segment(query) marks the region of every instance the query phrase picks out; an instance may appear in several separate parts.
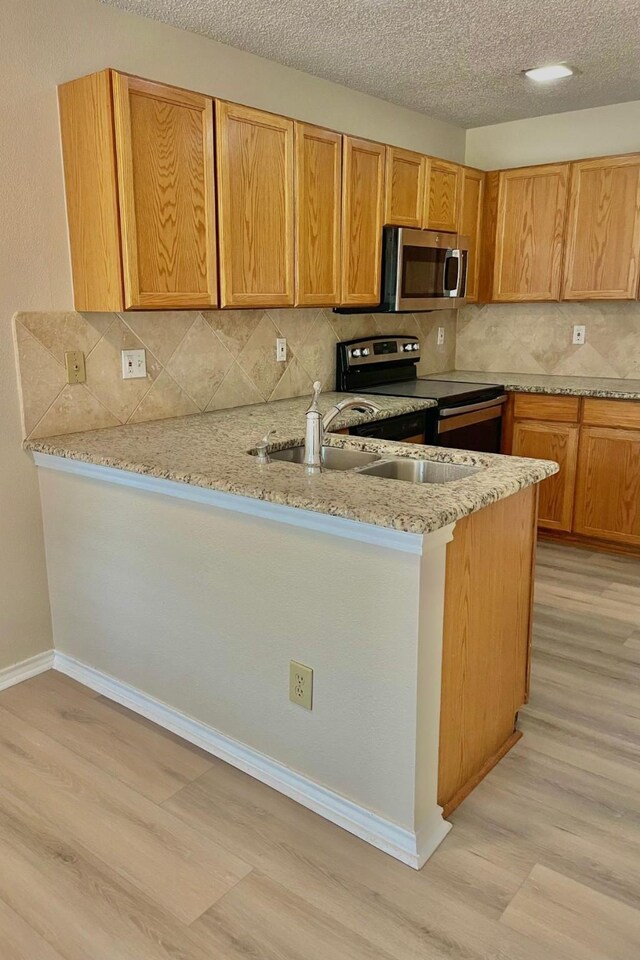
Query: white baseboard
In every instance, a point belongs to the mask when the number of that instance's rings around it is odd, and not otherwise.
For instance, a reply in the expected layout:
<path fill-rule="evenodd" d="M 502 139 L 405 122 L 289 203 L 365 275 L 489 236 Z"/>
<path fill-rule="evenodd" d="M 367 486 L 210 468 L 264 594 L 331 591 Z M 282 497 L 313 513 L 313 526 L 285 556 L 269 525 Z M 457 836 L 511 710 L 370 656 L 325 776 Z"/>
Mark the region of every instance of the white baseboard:
<path fill-rule="evenodd" d="M 442 818 L 440 808 L 435 808 L 431 819 L 416 832 L 401 827 L 306 777 L 293 771 L 262 753 L 223 734 L 214 728 L 202 723 L 137 689 L 56 650 L 52 658 L 54 668 L 178 735 L 216 757 L 243 771 L 415 869 L 420 869 L 452 827 Z"/>
<path fill-rule="evenodd" d="M 0 670 L 0 690 L 5 689 L 53 668 L 54 660 L 54 650 L 49 650 L 8 667 Z"/>

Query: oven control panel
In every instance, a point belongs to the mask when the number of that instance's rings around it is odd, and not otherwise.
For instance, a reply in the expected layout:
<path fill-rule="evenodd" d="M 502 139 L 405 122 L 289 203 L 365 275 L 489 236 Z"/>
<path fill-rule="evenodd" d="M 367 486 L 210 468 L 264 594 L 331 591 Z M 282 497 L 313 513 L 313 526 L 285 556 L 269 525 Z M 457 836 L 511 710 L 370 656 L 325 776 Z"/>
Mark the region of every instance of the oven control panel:
<path fill-rule="evenodd" d="M 396 336 L 394 337 L 381 337 L 354 341 L 343 344 L 345 350 L 347 365 L 351 367 L 393 361 L 410 359 L 416 363 L 420 357 L 420 344 L 414 337 Z"/>

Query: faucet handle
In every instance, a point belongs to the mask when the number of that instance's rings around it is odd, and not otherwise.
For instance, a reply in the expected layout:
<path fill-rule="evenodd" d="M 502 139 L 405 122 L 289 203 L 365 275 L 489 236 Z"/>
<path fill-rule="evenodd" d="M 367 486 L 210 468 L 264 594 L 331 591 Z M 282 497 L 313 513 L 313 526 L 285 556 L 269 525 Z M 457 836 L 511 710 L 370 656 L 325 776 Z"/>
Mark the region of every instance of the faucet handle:
<path fill-rule="evenodd" d="M 268 448 L 272 434 L 274 434 L 275 430 L 271 428 L 256 446 L 256 462 L 263 465 L 271 462 L 268 452 Z"/>
<path fill-rule="evenodd" d="M 317 380 L 313 384 L 313 391 L 310 405 L 306 413 L 319 413 L 319 408 L 318 404 L 319 398 L 321 392 L 322 386 L 321 382 Z"/>

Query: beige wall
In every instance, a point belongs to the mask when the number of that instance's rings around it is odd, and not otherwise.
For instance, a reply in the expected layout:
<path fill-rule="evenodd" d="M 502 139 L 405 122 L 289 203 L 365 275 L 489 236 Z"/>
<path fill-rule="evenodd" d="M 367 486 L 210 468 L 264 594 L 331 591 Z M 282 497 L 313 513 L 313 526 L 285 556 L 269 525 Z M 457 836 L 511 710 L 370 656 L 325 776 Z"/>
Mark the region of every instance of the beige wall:
<path fill-rule="evenodd" d="M 589 303 L 542 303 L 470 305 L 459 311 L 456 351 L 456 369 L 465 370 L 600 377 L 640 377 L 640 302 L 602 301 Z M 572 345 L 573 324 L 583 324 L 586 328 L 586 343 L 580 346 Z"/>
<path fill-rule="evenodd" d="M 640 151 L 640 100 L 632 102 L 538 117 L 492 125 L 468 130 L 466 138 L 466 163 L 483 169 L 495 169 L 613 154 Z"/>
<path fill-rule="evenodd" d="M 445 547 L 441 530 L 426 540 L 439 545 L 425 557 L 150 492 L 44 469 L 40 471 L 56 650 L 132 686 L 413 832 L 435 813 Z M 310 713 L 288 701 L 288 663 L 293 658 L 314 669 L 314 705 Z M 429 723 L 418 725 L 418 695 Z M 131 549 L 131 528 L 137 529 L 135 549 Z M 416 761 L 423 767 L 416 784 Z"/>
<path fill-rule="evenodd" d="M 51 635 L 39 504 L 35 476 L 29 457 L 20 450 L 21 430 L 10 320 L 16 311 L 68 311 L 72 306 L 55 88 L 58 83 L 108 65 L 346 130 L 457 159 L 464 158 L 464 130 L 437 121 L 150 20 L 138 18 L 92 0 L 4 0 L 0 5 L 1 58 L 0 63 L 0 169 L 3 173 L 0 212 L 0 494 L 0 668 L 51 646 Z"/>

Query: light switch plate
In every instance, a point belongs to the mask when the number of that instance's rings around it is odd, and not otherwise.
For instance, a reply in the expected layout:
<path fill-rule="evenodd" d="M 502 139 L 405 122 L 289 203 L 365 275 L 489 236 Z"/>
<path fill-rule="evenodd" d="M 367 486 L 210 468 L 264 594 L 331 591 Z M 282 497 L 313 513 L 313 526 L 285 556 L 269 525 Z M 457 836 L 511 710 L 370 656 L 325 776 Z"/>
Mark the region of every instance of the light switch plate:
<path fill-rule="evenodd" d="M 122 358 L 122 379 L 145 378 L 147 374 L 146 367 L 146 353 L 144 349 L 135 349 L 131 350 L 124 350 L 121 352 Z"/>
<path fill-rule="evenodd" d="M 86 382 L 85 354 L 81 351 L 65 351 L 65 364 L 68 384 L 78 384 Z"/>
<path fill-rule="evenodd" d="M 287 343 L 286 338 L 276 338 L 276 358 L 277 362 L 285 362 L 287 358 Z"/>
<path fill-rule="evenodd" d="M 289 699 L 293 702 L 309 710 L 312 710 L 313 678 L 313 669 L 296 661 L 290 661 L 289 682 Z"/>
<path fill-rule="evenodd" d="M 445 327 L 438 327 L 437 334 L 437 345 L 440 346 L 444 345 L 445 341 Z"/>

